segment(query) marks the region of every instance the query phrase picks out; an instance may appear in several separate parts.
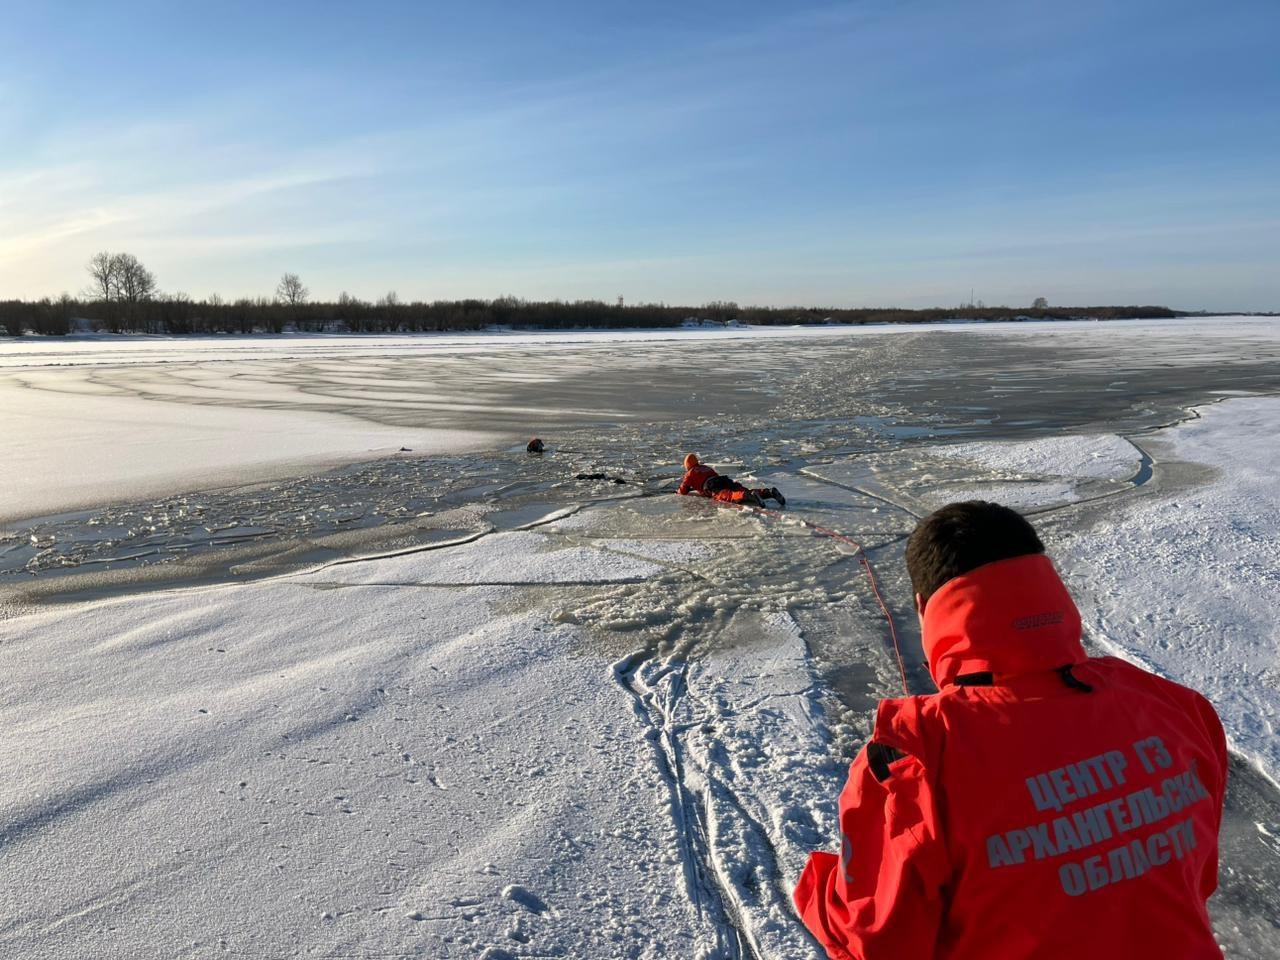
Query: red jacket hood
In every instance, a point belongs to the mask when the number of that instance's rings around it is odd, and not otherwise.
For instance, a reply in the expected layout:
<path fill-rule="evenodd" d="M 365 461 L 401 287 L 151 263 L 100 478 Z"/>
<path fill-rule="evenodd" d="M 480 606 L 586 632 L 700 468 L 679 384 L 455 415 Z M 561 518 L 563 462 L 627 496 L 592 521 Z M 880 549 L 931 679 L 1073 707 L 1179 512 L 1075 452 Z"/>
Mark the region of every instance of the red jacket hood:
<path fill-rule="evenodd" d="M 931 674 L 939 688 L 968 673 L 983 672 L 1009 676 L 1052 669 L 1084 660 L 1079 612 L 1049 558 L 1041 553 L 992 562 L 946 582 L 926 602 L 922 634 L 923 647 Z"/>

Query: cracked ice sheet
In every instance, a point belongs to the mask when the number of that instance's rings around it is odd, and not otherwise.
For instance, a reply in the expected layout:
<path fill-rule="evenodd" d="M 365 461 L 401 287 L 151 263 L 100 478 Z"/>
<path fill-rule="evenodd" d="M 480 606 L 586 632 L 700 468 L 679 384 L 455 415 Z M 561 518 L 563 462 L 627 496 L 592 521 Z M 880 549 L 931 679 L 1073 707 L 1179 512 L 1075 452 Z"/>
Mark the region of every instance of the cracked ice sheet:
<path fill-rule="evenodd" d="M 665 568 L 654 563 L 589 546 L 562 546 L 547 535 L 535 532 L 514 532 L 489 535 L 472 543 L 352 564 L 338 564 L 299 578 L 304 582 L 319 584 L 364 584 L 439 585 L 612 583 L 638 581 L 660 572 Z"/>
<path fill-rule="evenodd" d="M 891 503 L 825 481 L 817 470 L 812 475 L 765 472 L 758 476 L 750 476 L 741 481 L 750 486 L 778 486 L 787 499 L 787 509 L 771 513 L 773 521 L 797 535 L 812 535 L 811 529 L 803 526 L 802 521 L 819 524 L 842 534 L 853 534 L 870 549 L 888 540 L 895 539 L 911 527 L 905 525 L 911 519 L 902 509 Z"/>
<path fill-rule="evenodd" d="M 1158 461 L 1184 461 L 1216 467 L 1218 475 L 1204 485 L 1129 502 L 1055 551 L 1081 598 L 1085 622 L 1093 637 L 1112 651 L 1204 693 L 1219 710 L 1232 746 L 1274 782 L 1280 783 L 1280 651 L 1276 599 L 1280 594 L 1280 485 L 1273 437 L 1280 418 L 1280 397 L 1232 399 L 1199 409 L 1200 418 L 1161 431 L 1148 441 Z"/>
<path fill-rule="evenodd" d="M 221 951 L 257 956 L 352 955 L 507 958 L 521 955 L 648 958 L 697 956 L 708 946 L 702 923 L 680 892 L 681 860 L 664 787 L 652 767 L 630 702 L 611 681 L 610 666 L 574 627 L 553 624 L 537 602 L 511 615 L 516 589 L 488 587 L 425 590 L 373 586 L 315 590 L 304 578 L 122 598 L 44 610 L 0 623 L 0 719 L 6 730 L 0 757 L 10 774 L 0 786 L 0 830 L 6 849 L 0 868 L 0 955 L 52 957 L 202 956 Z M 530 537 L 498 539 L 513 569 L 539 561 Z M 378 562 L 393 577 L 399 565 L 421 572 L 432 553 Z"/>
<path fill-rule="evenodd" d="M 689 564 L 709 559 L 715 555 L 715 550 L 709 543 L 674 540 L 621 539 L 604 539 L 595 541 L 597 546 L 625 554 L 630 554 L 665 564 Z"/>

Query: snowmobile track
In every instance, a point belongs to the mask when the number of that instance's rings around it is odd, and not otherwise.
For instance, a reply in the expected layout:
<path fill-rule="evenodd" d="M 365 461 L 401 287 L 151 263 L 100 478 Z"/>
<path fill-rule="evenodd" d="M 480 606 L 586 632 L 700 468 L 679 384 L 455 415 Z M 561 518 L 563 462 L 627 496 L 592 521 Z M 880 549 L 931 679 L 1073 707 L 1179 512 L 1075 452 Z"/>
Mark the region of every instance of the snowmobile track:
<path fill-rule="evenodd" d="M 678 733 L 687 726 L 675 722 L 674 713 L 686 690 L 687 661 L 663 663 L 651 681 L 643 676 L 644 665 L 653 663 L 648 653 L 639 650 L 615 664 L 611 671 L 613 679 L 631 698 L 637 716 L 648 729 L 646 737 L 653 748 L 655 767 L 668 789 L 673 818 L 679 840 L 686 892 L 699 916 L 705 916 L 712 926 L 720 955 L 740 960 L 763 960 L 758 945 L 754 942 L 717 864 L 708 827 L 707 796 L 691 789 L 685 778 L 683 750 Z M 668 680 L 664 691 L 660 685 Z"/>

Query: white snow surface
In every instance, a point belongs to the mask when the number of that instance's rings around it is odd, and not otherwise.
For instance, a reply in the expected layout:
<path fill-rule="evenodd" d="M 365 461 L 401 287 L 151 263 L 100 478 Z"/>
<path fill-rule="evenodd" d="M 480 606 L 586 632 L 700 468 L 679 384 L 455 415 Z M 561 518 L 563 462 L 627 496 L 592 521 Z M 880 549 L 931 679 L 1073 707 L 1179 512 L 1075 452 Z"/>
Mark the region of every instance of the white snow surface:
<path fill-rule="evenodd" d="M 141 595 L 46 609 L 0 621 L 0 756 L 8 773 L 1 786 L 0 955 L 51 958 L 351 956 L 664 958 L 720 956 L 727 936 L 688 846 L 696 792 L 706 792 L 712 862 L 745 935 L 773 957 L 811 957 L 811 942 L 790 914 L 786 894 L 807 850 L 828 840 L 839 773 L 832 765 L 814 677 L 799 633 L 784 614 L 755 632 L 748 665 L 728 656 L 693 665 L 598 652 L 586 630 L 557 621 L 556 596 L 580 583 L 625 582 L 652 574 L 654 562 L 592 547 L 551 550 L 548 537 L 527 531 L 273 581 Z M 545 593 L 509 586 L 441 586 L 488 577 L 561 586 Z M 654 554 L 694 555 L 658 546 Z"/>
<path fill-rule="evenodd" d="M 1272 440 L 1280 426 L 1280 397 L 1234 398 L 1197 409 L 1198 418 L 1161 431 L 1145 440 L 1157 461 L 1183 461 L 1216 468 L 1214 479 L 1184 491 L 1136 499 L 1061 548 L 1060 557 L 1081 597 L 1086 627 L 1103 647 L 1205 693 L 1218 709 L 1233 748 L 1253 762 L 1271 780 L 1280 785 L 1280 507 L 1276 449 Z"/>

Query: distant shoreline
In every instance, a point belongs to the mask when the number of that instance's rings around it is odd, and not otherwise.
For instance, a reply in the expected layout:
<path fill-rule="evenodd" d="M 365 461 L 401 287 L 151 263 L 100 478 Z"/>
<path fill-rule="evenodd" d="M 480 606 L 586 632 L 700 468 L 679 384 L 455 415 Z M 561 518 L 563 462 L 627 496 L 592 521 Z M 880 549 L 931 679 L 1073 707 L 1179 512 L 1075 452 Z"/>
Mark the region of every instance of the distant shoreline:
<path fill-rule="evenodd" d="M 0 301 L 0 338 L 124 337 L 142 335 L 171 337 L 234 336 L 460 334 L 464 333 L 745 329 L 779 327 L 841 327 L 1175 319 L 1228 317 L 1280 317 L 1275 312 L 1221 313 L 1176 310 L 1162 306 L 1116 306 L 1016 308 L 976 306 L 949 308 L 808 308 L 740 307 L 734 303 L 714 303 L 695 308 L 652 304 L 626 305 L 595 301 L 535 302 L 511 299 L 372 304 L 356 300 L 288 305 L 271 301 L 195 302 L 183 299 L 157 299 L 134 303 L 97 303 L 65 298 L 58 301 Z"/>

